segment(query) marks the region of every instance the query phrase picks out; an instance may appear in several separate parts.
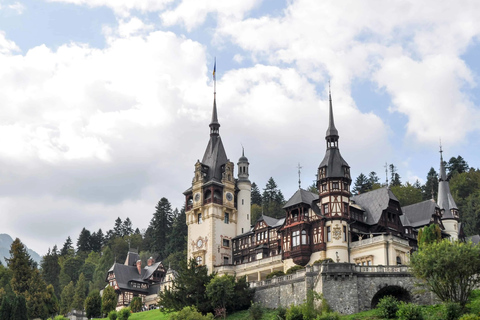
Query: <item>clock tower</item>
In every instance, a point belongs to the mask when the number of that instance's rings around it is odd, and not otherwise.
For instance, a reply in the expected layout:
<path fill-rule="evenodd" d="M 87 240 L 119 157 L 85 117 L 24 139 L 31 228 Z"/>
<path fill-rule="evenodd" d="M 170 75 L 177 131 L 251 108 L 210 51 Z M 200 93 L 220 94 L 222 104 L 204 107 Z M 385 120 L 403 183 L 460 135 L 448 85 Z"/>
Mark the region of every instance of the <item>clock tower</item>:
<path fill-rule="evenodd" d="M 236 235 L 249 230 L 250 226 L 250 196 L 251 186 L 248 180 L 248 160 L 243 156 L 239 162 L 242 172 L 238 180 L 234 179 L 234 164 L 227 157 L 219 132 L 220 125 L 217 115 L 216 98 L 214 94 L 212 118 L 210 125 L 210 138 L 202 160 L 195 163 L 194 176 L 191 187 L 184 192 L 186 199 L 186 221 L 188 228 L 188 259 L 194 258 L 199 265 L 206 265 L 210 273 L 214 271 L 215 267 L 232 264 L 232 240 Z M 243 205 L 240 218 L 236 205 Z M 241 187 L 237 186 L 238 181 L 241 181 Z M 248 210 L 243 210 L 248 206 Z"/>

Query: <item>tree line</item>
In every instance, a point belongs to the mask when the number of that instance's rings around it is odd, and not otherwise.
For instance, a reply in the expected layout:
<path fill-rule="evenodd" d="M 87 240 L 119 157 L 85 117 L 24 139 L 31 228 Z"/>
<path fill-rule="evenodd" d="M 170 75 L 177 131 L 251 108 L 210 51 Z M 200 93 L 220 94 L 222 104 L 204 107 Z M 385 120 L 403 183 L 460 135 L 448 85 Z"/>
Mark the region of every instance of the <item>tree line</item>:
<path fill-rule="evenodd" d="M 92 232 L 84 227 L 78 236 L 75 246 L 69 235 L 60 249 L 55 245 L 43 256 L 39 267 L 30 257 L 20 240 L 16 239 L 12 245 L 10 253 L 11 258 L 7 260 L 7 267 L 0 265 L 0 312 L 14 308 L 27 310 L 29 318 L 38 318 L 43 319 L 54 314 L 65 314 L 72 309 L 83 310 L 88 296 L 92 294 L 92 301 L 98 304 L 97 293 L 106 286 L 105 279 L 107 272 L 114 262 L 123 263 L 129 250 L 134 249 L 138 252 L 144 266 L 151 255 L 167 267 L 178 268 L 181 261 L 186 261 L 187 229 L 186 223 L 185 210 L 173 209 L 167 198 L 161 198 L 155 207 L 155 211 L 147 229 L 142 231 L 138 228 L 134 228 L 131 221 L 128 217 L 123 220 L 119 217 L 114 221 L 113 228 L 104 233 L 101 229 Z M 0 316 L 0 319 L 11 319 L 6 317 Z M 5 300 L 5 307 L 1 306 Z"/>

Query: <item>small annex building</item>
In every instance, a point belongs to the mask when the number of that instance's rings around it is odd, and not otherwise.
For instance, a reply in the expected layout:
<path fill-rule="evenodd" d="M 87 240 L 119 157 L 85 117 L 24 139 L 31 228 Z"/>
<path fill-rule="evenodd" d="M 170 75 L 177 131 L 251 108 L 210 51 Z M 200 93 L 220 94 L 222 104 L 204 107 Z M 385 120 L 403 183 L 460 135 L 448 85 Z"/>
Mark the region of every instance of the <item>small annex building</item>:
<path fill-rule="evenodd" d="M 124 264 L 114 263 L 107 273 L 106 280 L 109 286 L 113 286 L 118 296 L 117 309 L 129 306 L 130 303 L 134 297 L 141 297 L 145 310 L 152 309 L 157 307 L 158 293 L 166 287 L 170 287 L 175 276 L 175 272 L 169 268 L 166 270 L 161 261 L 156 263 L 152 256 L 148 260 L 147 265 L 142 267 L 142 262 L 137 252 L 129 251 Z"/>

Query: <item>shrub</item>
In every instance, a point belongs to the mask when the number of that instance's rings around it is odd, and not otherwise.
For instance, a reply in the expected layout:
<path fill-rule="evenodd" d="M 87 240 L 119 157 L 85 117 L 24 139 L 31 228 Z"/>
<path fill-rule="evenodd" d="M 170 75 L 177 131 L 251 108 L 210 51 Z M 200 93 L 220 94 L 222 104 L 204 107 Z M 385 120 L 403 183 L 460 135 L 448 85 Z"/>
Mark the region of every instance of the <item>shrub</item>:
<path fill-rule="evenodd" d="M 170 315 L 169 320 L 213 320 L 214 316 L 210 313 L 204 316 L 193 306 L 188 306 L 186 307 L 185 307 L 177 313 L 174 313 Z"/>
<path fill-rule="evenodd" d="M 275 319 L 284 320 L 286 319 L 286 315 L 287 309 L 285 307 L 281 306 L 280 305 L 277 309 L 277 313 L 276 314 L 277 318 Z"/>
<path fill-rule="evenodd" d="M 324 259 L 319 259 L 313 262 L 315 263 L 312 264 L 319 264 L 330 263 L 334 263 L 334 260 L 331 258 L 328 258 Z"/>
<path fill-rule="evenodd" d="M 340 314 L 336 312 L 330 312 L 317 316 L 316 320 L 340 320 Z"/>
<path fill-rule="evenodd" d="M 266 279 L 271 279 L 269 278 L 277 277 L 285 275 L 285 273 L 283 271 L 279 270 L 275 271 L 274 271 L 270 273 L 266 276 Z"/>
<path fill-rule="evenodd" d="M 444 320 L 455 320 L 459 319 L 463 312 L 463 310 L 460 304 L 452 302 L 451 302 L 443 304 L 443 308 Z"/>
<path fill-rule="evenodd" d="M 124 308 L 118 311 L 117 316 L 117 320 L 128 320 L 131 314 L 131 310 L 128 306 L 127 308 Z"/>
<path fill-rule="evenodd" d="M 109 312 L 108 315 L 108 319 L 111 320 L 116 320 L 117 318 L 117 312 L 114 310 L 113 310 Z"/>
<path fill-rule="evenodd" d="M 412 303 L 406 303 L 402 302 L 399 306 L 398 310 L 396 314 L 399 320 L 422 320 L 424 319 L 422 310 L 420 306 Z"/>
<path fill-rule="evenodd" d="M 476 314 L 470 313 L 468 314 L 466 314 L 462 316 L 459 320 L 480 320 L 480 316 Z"/>
<path fill-rule="evenodd" d="M 253 303 L 249 309 L 249 318 L 253 320 L 258 320 L 262 319 L 263 313 L 264 311 L 262 305 L 259 303 Z"/>
<path fill-rule="evenodd" d="M 303 320 L 302 306 L 291 305 L 287 310 L 286 315 L 286 320 Z"/>
<path fill-rule="evenodd" d="M 386 296 L 381 299 L 377 305 L 378 314 L 382 317 L 387 319 L 391 319 L 395 318 L 399 307 L 399 303 L 395 297 L 391 296 Z"/>
<path fill-rule="evenodd" d="M 69 320 L 69 319 L 63 316 L 63 315 L 59 315 L 55 317 L 54 320 Z"/>
<path fill-rule="evenodd" d="M 134 297 L 131 302 L 130 305 L 130 309 L 131 307 L 132 312 L 140 312 L 142 309 L 142 298 L 140 297 Z"/>
<path fill-rule="evenodd" d="M 287 270 L 285 274 L 288 274 L 286 275 L 294 273 L 298 270 L 301 270 L 305 268 L 299 265 L 296 265 L 288 269 Z"/>

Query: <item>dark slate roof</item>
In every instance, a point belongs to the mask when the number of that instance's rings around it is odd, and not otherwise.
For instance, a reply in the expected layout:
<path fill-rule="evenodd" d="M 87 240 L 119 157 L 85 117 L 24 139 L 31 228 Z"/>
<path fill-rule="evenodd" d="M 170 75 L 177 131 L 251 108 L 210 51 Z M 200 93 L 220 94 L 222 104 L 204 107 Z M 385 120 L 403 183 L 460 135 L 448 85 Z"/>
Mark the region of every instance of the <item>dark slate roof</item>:
<path fill-rule="evenodd" d="M 308 205 L 311 206 L 313 201 L 319 198 L 318 194 L 313 193 L 309 191 L 302 189 L 298 189 L 294 194 L 287 202 L 283 207 L 284 209 L 295 205 L 303 203 Z"/>
<path fill-rule="evenodd" d="M 221 181 L 222 177 L 222 166 L 227 163 L 228 159 L 220 136 L 212 135 L 210 139 L 206 149 L 203 157 L 202 164 L 208 166 L 208 172 L 206 177 L 206 181 L 214 180 Z"/>
<path fill-rule="evenodd" d="M 437 202 L 440 209 L 444 210 L 442 217 L 442 219 L 455 219 L 452 214 L 451 209 L 458 209 L 458 208 L 451 194 L 449 184 L 447 180 L 446 170 L 444 164 L 442 155 L 441 157 L 440 166 L 440 174 L 438 188 L 438 197 Z"/>
<path fill-rule="evenodd" d="M 480 235 L 474 235 L 466 238 L 467 242 L 471 241 L 474 244 L 478 244 L 480 241 Z"/>
<path fill-rule="evenodd" d="M 338 131 L 335 126 L 334 123 L 333 111 L 331 94 L 329 91 L 329 126 L 326 132 L 326 136 L 337 136 L 338 138 Z"/>
<path fill-rule="evenodd" d="M 436 208 L 438 208 L 437 204 L 432 200 L 428 200 L 403 207 L 401 208 L 403 213 L 401 217 L 402 224 L 405 226 L 411 226 L 415 228 L 424 226 L 430 223 L 431 218 L 435 213 Z"/>
<path fill-rule="evenodd" d="M 264 215 L 262 215 L 257 221 L 257 222 L 263 220 L 268 226 L 273 227 L 279 226 L 282 225 L 285 219 L 285 218 L 278 219 Z"/>
<path fill-rule="evenodd" d="M 383 210 L 387 209 L 390 200 L 399 201 L 392 192 L 391 190 L 386 187 L 382 188 L 371 191 L 361 194 L 352 197 L 352 201 L 361 206 L 365 210 L 367 217 L 366 223 L 370 225 L 377 224 L 382 214 Z"/>
<path fill-rule="evenodd" d="M 158 268 L 161 262 L 158 262 L 151 265 L 153 266 L 146 266 L 141 269 L 141 274 L 139 274 L 136 266 L 131 266 L 123 264 L 115 263 L 112 266 L 109 270 L 109 272 L 113 271 L 115 275 L 115 279 L 120 289 L 126 289 L 147 292 L 149 289 L 132 288 L 129 284 L 130 281 L 133 281 L 141 283 L 148 283 L 147 279 L 151 276 L 154 271 Z"/>
<path fill-rule="evenodd" d="M 326 178 L 340 178 L 345 176 L 344 167 L 349 167 L 348 163 L 343 159 L 338 148 L 327 148 L 325 156 L 321 163 L 320 162 L 319 168 L 327 166 L 326 173 Z"/>
<path fill-rule="evenodd" d="M 131 266 L 135 266 L 136 268 L 136 262 L 141 259 L 140 258 L 138 254 L 138 253 L 130 251 L 128 253 L 124 264 L 127 265 Z"/>

